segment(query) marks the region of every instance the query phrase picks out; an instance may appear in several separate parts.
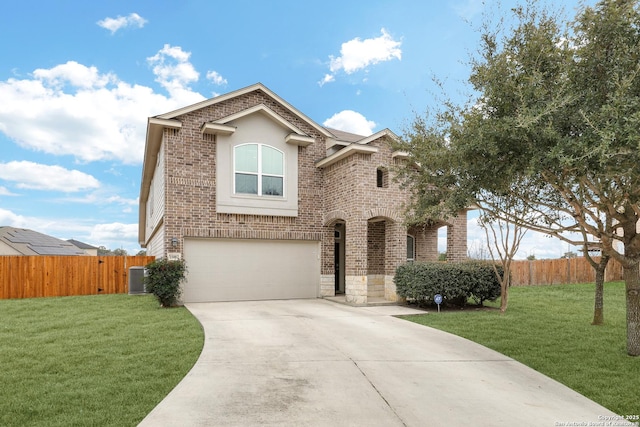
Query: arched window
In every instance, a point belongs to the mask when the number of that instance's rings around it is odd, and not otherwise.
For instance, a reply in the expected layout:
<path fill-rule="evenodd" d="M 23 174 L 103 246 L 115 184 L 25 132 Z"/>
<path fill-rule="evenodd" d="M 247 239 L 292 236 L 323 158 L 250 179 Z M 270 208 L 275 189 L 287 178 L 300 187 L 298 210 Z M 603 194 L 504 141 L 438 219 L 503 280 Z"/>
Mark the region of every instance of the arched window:
<path fill-rule="evenodd" d="M 268 145 L 254 143 L 238 145 L 234 149 L 234 194 L 251 194 L 259 196 L 284 196 L 284 153 L 277 149 Z"/>

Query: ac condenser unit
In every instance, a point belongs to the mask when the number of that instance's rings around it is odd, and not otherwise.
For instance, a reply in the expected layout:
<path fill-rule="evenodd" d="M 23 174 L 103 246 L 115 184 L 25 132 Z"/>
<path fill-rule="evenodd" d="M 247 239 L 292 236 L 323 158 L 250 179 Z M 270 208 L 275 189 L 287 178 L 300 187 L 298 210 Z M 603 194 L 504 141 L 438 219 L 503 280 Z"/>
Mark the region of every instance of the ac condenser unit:
<path fill-rule="evenodd" d="M 134 266 L 129 268 L 129 289 L 128 293 L 131 295 L 140 294 L 146 293 L 146 288 L 144 282 L 145 268 L 141 266 Z"/>

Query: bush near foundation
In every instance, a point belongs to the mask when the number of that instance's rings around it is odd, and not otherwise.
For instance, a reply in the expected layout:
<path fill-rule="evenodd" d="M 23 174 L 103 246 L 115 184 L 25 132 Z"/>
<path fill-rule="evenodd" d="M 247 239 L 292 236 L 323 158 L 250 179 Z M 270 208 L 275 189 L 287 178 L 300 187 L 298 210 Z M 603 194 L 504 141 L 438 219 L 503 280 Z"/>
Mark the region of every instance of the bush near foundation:
<path fill-rule="evenodd" d="M 157 299 L 163 308 L 173 307 L 178 304 L 181 294 L 180 284 L 184 280 L 186 272 L 186 264 L 184 260 L 169 260 L 165 258 L 160 258 L 146 265 L 147 274 L 144 280 L 147 292 L 152 293 Z"/>
<path fill-rule="evenodd" d="M 464 306 L 470 298 L 477 304 L 482 305 L 484 301 L 492 301 L 500 297 L 500 285 L 491 262 L 475 261 L 456 263 L 428 262 L 415 262 L 403 264 L 397 268 L 394 280 L 397 294 L 421 305 L 432 304 L 434 296 L 438 294 L 442 295 L 444 304 Z M 501 275 L 503 271 L 501 266 L 498 266 L 498 271 Z"/>

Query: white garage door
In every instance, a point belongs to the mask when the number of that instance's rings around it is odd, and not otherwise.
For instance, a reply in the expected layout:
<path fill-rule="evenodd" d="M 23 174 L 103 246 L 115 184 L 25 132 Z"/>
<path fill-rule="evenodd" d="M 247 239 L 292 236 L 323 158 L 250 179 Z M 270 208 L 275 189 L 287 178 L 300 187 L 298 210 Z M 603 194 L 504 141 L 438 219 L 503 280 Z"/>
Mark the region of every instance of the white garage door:
<path fill-rule="evenodd" d="M 319 293 L 320 269 L 319 242 L 310 241 L 218 239 L 184 239 L 184 257 L 187 264 L 188 273 L 184 287 L 183 298 L 185 302 L 228 301 L 304 298 L 316 298 Z"/>

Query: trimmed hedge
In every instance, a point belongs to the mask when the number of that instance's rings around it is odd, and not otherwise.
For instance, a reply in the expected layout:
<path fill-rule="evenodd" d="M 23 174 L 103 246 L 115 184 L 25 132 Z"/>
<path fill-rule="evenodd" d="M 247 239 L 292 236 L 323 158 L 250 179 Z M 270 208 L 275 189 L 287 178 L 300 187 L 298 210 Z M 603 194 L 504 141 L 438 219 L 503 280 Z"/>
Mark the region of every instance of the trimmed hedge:
<path fill-rule="evenodd" d="M 394 280 L 397 294 L 420 304 L 426 304 L 433 301 L 434 295 L 439 294 L 443 296 L 444 304 L 464 306 L 469 298 L 473 299 L 476 303 L 482 305 L 484 301 L 493 301 L 500 296 L 501 287 L 493 268 L 490 262 L 474 261 L 457 263 L 427 262 L 415 262 L 403 264 L 397 268 Z M 498 266 L 498 271 L 501 275 L 503 271 L 501 266 Z"/>

